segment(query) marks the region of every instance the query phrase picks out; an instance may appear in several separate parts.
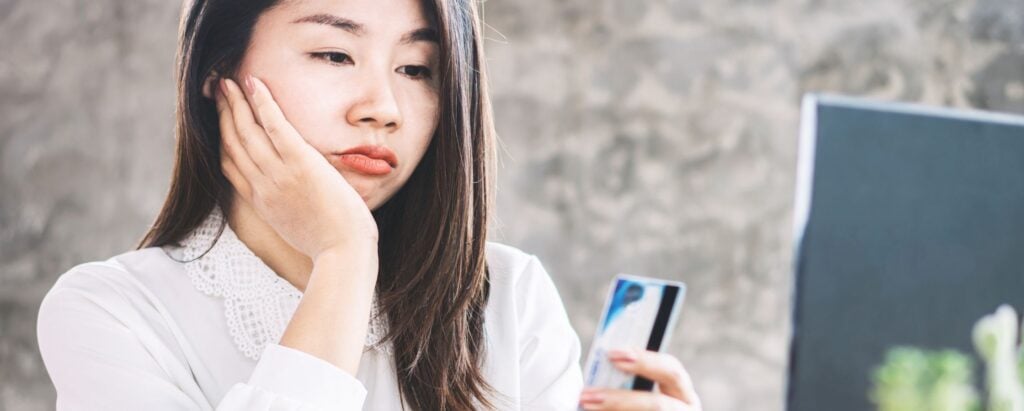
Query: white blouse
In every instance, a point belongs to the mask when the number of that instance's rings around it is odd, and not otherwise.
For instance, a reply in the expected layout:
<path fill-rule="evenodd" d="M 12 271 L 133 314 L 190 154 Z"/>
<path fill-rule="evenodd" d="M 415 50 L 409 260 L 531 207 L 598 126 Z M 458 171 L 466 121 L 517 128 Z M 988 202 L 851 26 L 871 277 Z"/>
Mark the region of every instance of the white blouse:
<path fill-rule="evenodd" d="M 44 363 L 57 391 L 57 410 L 196 410 L 395 410 L 409 407 L 400 398 L 390 347 L 377 344 L 385 326 L 371 318 L 366 346 L 355 376 L 315 356 L 277 344 L 303 294 L 269 268 L 241 242 L 226 223 L 218 241 L 218 233 L 224 220 L 221 210 L 215 207 L 205 221 L 182 242 L 182 247 L 152 247 L 123 253 L 104 261 L 89 262 L 74 267 L 60 277 L 42 301 L 37 324 L 39 347 Z M 498 393 L 495 403 L 499 409 L 574 410 L 583 384 L 579 365 L 580 343 L 552 281 L 536 256 L 490 241 L 485 248 L 491 276 L 491 294 L 485 313 L 485 377 Z"/>

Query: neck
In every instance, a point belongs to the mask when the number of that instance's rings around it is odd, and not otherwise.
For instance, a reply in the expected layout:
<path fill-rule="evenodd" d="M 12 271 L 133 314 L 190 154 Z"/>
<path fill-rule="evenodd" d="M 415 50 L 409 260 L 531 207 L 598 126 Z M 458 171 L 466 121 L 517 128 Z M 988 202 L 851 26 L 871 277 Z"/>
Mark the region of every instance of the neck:
<path fill-rule="evenodd" d="M 228 223 L 239 239 L 243 243 L 270 268 L 279 276 L 286 280 L 299 290 L 304 292 L 312 271 L 313 264 L 311 259 L 294 248 L 280 237 L 274 229 L 260 217 L 254 208 L 248 203 L 240 200 L 235 196 L 230 202 L 230 209 L 227 213 Z"/>

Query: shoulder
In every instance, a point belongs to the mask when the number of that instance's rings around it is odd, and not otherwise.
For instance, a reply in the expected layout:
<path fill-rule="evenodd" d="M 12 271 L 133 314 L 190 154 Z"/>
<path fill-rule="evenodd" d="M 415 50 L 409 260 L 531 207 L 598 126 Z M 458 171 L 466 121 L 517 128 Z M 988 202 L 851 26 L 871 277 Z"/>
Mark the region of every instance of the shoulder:
<path fill-rule="evenodd" d="M 40 326 L 73 312 L 77 315 L 88 313 L 110 317 L 117 317 L 130 310 L 136 310 L 141 306 L 152 305 L 154 284 L 150 280 L 158 276 L 160 272 L 174 267 L 168 264 L 169 259 L 161 248 L 153 247 L 126 252 L 103 260 L 87 262 L 75 265 L 59 276 L 45 295 L 40 304 L 38 321 Z"/>
<path fill-rule="evenodd" d="M 533 305 L 542 306 L 556 306 L 562 309 L 562 302 L 552 278 L 537 256 L 509 245 L 488 241 L 487 246 L 487 258 L 492 289 L 492 297 L 512 299 L 516 302 L 518 312 L 522 311 L 525 307 Z"/>
<path fill-rule="evenodd" d="M 550 277 L 537 256 L 510 245 L 491 241 L 487 241 L 486 247 L 487 260 L 491 282 L 497 286 L 505 285 L 517 288 L 537 280 L 550 281 Z"/>
<path fill-rule="evenodd" d="M 65 292 L 73 292 L 96 295 L 112 292 L 126 292 L 144 286 L 142 278 L 146 272 L 145 266 L 154 264 L 167 257 L 160 248 L 151 247 L 127 252 L 106 259 L 82 263 L 72 267 L 59 276 L 47 294 L 47 297 Z"/>
<path fill-rule="evenodd" d="M 513 281 L 526 267 L 532 263 L 536 256 L 513 246 L 493 241 L 486 241 L 486 258 L 491 275 L 506 278 L 510 277 Z"/>

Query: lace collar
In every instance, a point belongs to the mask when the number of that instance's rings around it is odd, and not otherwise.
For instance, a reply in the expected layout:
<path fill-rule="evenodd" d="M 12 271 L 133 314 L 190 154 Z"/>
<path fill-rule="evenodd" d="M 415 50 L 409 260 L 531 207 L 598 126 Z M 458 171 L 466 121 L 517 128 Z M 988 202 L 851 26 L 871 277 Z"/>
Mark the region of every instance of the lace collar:
<path fill-rule="evenodd" d="M 219 206 L 215 207 L 202 223 L 182 241 L 180 256 L 186 272 L 195 287 L 207 295 L 223 298 L 224 310 L 230 334 L 239 350 L 248 358 L 258 360 L 265 346 L 269 343 L 279 341 L 302 296 L 302 292 L 274 272 L 241 241 L 226 222 Z M 373 349 L 383 352 L 391 352 L 387 345 L 378 344 L 385 331 L 374 298 L 366 341 L 366 350 Z"/>

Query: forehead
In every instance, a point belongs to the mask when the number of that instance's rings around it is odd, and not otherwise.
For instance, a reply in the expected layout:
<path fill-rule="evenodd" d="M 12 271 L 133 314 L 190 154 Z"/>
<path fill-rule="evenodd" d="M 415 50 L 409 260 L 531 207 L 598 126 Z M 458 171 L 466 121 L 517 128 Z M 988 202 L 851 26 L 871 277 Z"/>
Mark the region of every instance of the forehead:
<path fill-rule="evenodd" d="M 363 26 L 368 35 L 404 33 L 415 29 L 434 26 L 431 16 L 420 0 L 284 0 L 263 15 L 274 24 L 290 24 L 296 20 L 313 15 L 322 14 L 337 16 L 357 23 Z M 330 26 L 324 25 L 325 30 Z"/>

